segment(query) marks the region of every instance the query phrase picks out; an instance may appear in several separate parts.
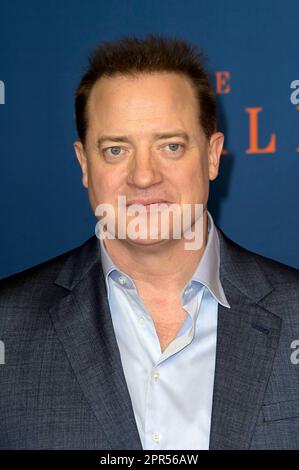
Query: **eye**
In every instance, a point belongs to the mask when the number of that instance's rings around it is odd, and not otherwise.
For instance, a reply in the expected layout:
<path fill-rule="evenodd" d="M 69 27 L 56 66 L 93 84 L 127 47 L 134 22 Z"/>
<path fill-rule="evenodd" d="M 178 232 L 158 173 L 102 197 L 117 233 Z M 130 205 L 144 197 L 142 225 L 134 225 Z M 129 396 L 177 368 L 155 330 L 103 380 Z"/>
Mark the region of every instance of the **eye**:
<path fill-rule="evenodd" d="M 184 145 L 179 143 L 171 143 L 166 145 L 170 150 L 171 151 L 167 153 L 177 154 L 181 152 L 184 148 Z"/>
<path fill-rule="evenodd" d="M 111 146 L 113 147 L 108 147 L 103 149 L 102 151 L 105 156 L 112 159 L 115 157 L 117 157 L 121 156 L 121 150 L 123 150 L 122 147 L 118 146 Z"/>

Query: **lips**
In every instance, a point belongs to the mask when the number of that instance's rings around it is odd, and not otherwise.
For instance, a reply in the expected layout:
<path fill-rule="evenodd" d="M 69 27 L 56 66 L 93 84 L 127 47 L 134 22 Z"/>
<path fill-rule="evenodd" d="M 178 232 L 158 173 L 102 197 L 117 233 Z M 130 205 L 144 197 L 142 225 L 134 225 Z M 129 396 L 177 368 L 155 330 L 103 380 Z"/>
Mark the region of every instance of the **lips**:
<path fill-rule="evenodd" d="M 127 206 L 129 206 L 133 204 L 138 204 L 146 206 L 153 204 L 169 203 L 170 202 L 165 200 L 154 198 L 156 199 L 136 199 L 132 200 L 127 203 Z"/>
<path fill-rule="evenodd" d="M 167 204 L 167 208 L 170 203 L 169 202 L 169 201 L 164 200 L 155 198 L 156 199 L 140 199 L 132 200 L 127 203 L 128 208 L 134 204 L 137 204 L 141 206 L 141 207 L 138 212 L 149 212 L 159 210 L 161 204 Z"/>

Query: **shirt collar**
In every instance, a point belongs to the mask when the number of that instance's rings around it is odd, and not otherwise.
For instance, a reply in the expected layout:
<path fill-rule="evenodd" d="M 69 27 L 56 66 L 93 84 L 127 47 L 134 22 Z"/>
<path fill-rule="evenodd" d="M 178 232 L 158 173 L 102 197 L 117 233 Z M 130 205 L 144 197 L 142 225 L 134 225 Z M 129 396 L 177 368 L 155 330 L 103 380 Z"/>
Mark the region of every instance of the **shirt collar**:
<path fill-rule="evenodd" d="M 216 227 L 213 220 L 212 216 L 209 211 L 207 211 L 208 217 L 208 237 L 207 244 L 201 259 L 192 277 L 193 280 L 206 286 L 217 301 L 222 305 L 228 308 L 231 308 L 227 300 L 219 277 L 220 269 L 220 245 Z"/>
<path fill-rule="evenodd" d="M 211 214 L 207 210 L 208 218 L 208 237 L 207 244 L 201 259 L 191 279 L 187 284 L 191 284 L 193 281 L 207 287 L 215 299 L 222 305 L 230 309 L 230 306 L 227 300 L 219 278 L 220 258 L 220 245 L 216 227 Z M 125 285 L 122 287 L 130 288 L 134 288 L 135 286 L 131 278 L 120 270 L 113 262 L 103 242 L 102 238 L 100 238 L 101 261 L 107 288 L 108 300 L 110 296 L 110 289 L 108 279 L 109 275 L 116 280 L 116 278 L 125 280 Z"/>

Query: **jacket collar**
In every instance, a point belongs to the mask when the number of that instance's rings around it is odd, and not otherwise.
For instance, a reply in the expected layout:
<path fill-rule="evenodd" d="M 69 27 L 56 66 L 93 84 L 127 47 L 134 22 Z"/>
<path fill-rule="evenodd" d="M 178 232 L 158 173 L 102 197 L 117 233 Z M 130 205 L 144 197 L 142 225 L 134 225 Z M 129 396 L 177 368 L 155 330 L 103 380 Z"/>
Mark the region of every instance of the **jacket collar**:
<path fill-rule="evenodd" d="M 107 439 L 103 449 L 125 450 L 142 448 L 134 416 L 132 405 L 123 370 L 119 351 L 113 327 L 99 254 L 99 241 L 94 235 L 80 247 L 73 250 L 66 255 L 66 259 L 55 281 L 56 285 L 65 289 L 66 295 L 53 303 L 49 311 L 56 332 L 63 346 L 84 395 L 90 407 Z"/>
<path fill-rule="evenodd" d="M 232 309 L 225 309 L 219 304 L 218 313 L 217 344 L 210 441 L 210 449 L 249 449 L 258 417 L 262 406 L 267 385 L 273 365 L 275 355 L 278 347 L 281 327 L 281 317 L 277 308 L 274 313 L 273 304 L 274 288 L 262 269 L 261 258 L 231 241 L 218 227 L 221 255 L 220 278 Z"/>

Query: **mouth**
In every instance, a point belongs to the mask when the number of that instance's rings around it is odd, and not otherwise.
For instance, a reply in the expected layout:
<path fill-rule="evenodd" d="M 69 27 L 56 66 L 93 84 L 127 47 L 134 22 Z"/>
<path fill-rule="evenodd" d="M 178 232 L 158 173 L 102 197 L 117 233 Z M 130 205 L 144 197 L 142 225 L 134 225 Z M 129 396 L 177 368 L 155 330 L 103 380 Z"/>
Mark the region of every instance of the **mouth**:
<path fill-rule="evenodd" d="M 161 204 L 167 204 L 167 207 L 170 203 L 170 202 L 165 200 L 159 199 L 135 199 L 137 200 L 132 200 L 127 203 L 127 207 L 129 207 L 134 204 L 137 204 L 143 206 L 146 211 L 149 211 L 158 209 Z"/>

